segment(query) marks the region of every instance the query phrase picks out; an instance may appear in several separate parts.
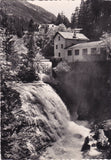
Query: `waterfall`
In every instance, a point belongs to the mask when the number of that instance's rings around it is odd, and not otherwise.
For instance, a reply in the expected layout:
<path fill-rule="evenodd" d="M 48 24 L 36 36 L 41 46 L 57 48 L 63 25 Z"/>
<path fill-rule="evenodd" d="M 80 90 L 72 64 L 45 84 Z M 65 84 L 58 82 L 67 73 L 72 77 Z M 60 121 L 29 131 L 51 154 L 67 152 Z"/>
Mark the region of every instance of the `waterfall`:
<path fill-rule="evenodd" d="M 38 159 L 42 160 L 43 158 L 46 160 L 51 159 L 47 157 L 50 155 L 53 158 L 59 158 L 59 157 L 63 158 L 67 157 L 74 158 L 74 157 L 80 159 L 81 155 L 80 154 L 81 147 L 85 137 L 89 132 L 89 130 L 70 121 L 70 116 L 65 105 L 61 99 L 53 89 L 50 85 L 46 84 L 41 81 L 33 83 L 19 83 L 7 84 L 7 86 L 12 88 L 12 91 L 10 91 L 11 103 L 12 107 L 11 113 L 14 120 L 4 127 L 4 131 L 10 128 L 11 131 L 8 138 L 11 142 L 11 143 L 7 141 L 7 145 L 10 145 L 10 148 L 5 148 L 7 153 L 4 153 L 3 158 L 8 158 L 16 160 L 17 159 L 29 159 L 33 160 Z M 18 94 L 11 93 L 15 91 L 19 94 L 19 98 L 21 102 L 17 102 Z M 5 94 L 9 95 L 8 90 Z M 8 117 L 9 122 L 11 117 Z M 74 147 L 76 151 L 74 153 Z"/>

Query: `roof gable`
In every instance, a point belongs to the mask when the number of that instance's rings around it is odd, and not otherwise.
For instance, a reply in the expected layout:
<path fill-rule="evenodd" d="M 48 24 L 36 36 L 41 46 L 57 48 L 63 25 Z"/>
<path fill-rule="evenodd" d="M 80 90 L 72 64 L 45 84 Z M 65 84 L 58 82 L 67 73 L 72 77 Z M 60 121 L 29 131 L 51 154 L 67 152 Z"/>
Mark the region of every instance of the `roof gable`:
<path fill-rule="evenodd" d="M 55 38 L 57 34 L 59 34 L 65 39 L 71 39 L 84 40 L 89 40 L 84 34 L 80 33 L 76 33 L 76 38 L 72 37 L 74 36 L 74 33 L 72 32 L 57 32 L 54 37 Z"/>
<path fill-rule="evenodd" d="M 55 36 L 54 34 L 54 40 L 56 36 L 59 35 L 63 37 L 64 38 L 60 33 L 61 32 L 56 32 Z"/>

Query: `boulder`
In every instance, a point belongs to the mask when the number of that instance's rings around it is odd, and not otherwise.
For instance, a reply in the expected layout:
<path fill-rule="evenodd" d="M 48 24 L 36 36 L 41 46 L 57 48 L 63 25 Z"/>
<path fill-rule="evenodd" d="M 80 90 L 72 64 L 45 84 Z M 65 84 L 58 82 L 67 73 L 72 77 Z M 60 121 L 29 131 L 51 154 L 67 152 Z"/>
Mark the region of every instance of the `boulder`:
<path fill-rule="evenodd" d="M 100 149 L 104 149 L 104 150 L 108 148 L 109 148 L 109 144 L 111 143 L 108 142 L 108 138 L 105 136 L 104 131 L 103 129 L 99 129 L 98 133 L 99 131 L 99 136 L 97 142 L 97 148 Z"/>
<path fill-rule="evenodd" d="M 84 143 L 82 147 L 81 151 L 85 151 L 90 150 L 89 139 L 88 135 L 85 139 Z"/>

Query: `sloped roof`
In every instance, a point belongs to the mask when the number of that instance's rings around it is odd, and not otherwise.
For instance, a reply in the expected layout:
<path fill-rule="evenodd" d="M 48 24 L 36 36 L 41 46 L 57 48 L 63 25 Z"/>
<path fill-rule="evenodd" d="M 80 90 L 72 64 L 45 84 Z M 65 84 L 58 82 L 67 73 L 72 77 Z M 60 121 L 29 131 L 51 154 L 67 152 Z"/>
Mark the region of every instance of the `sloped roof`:
<path fill-rule="evenodd" d="M 63 38 L 68 39 L 76 39 L 85 40 L 89 40 L 84 34 L 80 33 L 76 33 L 76 38 L 73 37 L 74 33 L 72 32 L 58 32 Z"/>
<path fill-rule="evenodd" d="M 74 45 L 73 45 L 68 48 L 77 48 L 75 47 L 79 48 L 88 47 L 92 47 L 101 46 L 99 45 L 103 46 L 104 46 L 104 45 L 103 41 L 92 41 L 94 42 L 89 42 L 81 43 Z"/>

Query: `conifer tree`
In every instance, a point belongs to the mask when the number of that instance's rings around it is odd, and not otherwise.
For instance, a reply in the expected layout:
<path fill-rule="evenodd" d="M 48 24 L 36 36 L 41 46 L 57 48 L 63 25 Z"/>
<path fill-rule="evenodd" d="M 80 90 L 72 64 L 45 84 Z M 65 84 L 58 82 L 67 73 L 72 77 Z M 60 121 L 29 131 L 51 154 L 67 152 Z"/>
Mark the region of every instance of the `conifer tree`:
<path fill-rule="evenodd" d="M 111 32 L 111 1 L 98 0 L 94 1 L 96 0 L 85 0 L 87 1 L 81 0 L 81 3 L 79 11 L 78 20 L 78 27 L 84 28 L 83 29 L 83 33 L 89 38 L 93 40 L 98 40 L 101 36 L 104 31 L 107 32 Z"/>
<path fill-rule="evenodd" d="M 55 22 L 56 25 L 62 24 L 62 23 L 67 27 L 71 26 L 70 25 L 70 23 L 68 19 L 63 13 L 64 12 L 60 13 L 59 13 Z"/>

